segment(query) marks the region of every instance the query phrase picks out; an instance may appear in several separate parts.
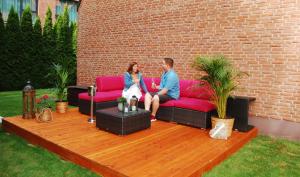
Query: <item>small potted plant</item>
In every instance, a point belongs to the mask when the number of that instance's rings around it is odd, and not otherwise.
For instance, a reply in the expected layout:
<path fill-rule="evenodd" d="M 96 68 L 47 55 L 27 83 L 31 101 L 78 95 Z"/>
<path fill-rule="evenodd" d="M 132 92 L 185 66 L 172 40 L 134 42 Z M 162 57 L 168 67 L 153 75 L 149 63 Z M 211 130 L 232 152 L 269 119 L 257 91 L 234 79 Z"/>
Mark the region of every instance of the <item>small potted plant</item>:
<path fill-rule="evenodd" d="M 211 102 L 216 106 L 218 117 L 212 117 L 212 125 L 214 128 L 217 122 L 221 122 L 225 124 L 225 127 L 227 131 L 227 137 L 231 136 L 234 120 L 234 118 L 228 117 L 226 116 L 226 112 L 227 100 L 233 91 L 237 89 L 239 83 L 238 83 L 237 79 L 241 77 L 244 73 L 234 68 L 232 64 L 222 55 L 217 55 L 215 56 L 200 56 L 196 57 L 194 64 L 194 68 L 200 71 L 205 73 L 205 75 L 201 77 L 201 81 L 203 81 L 204 85 L 209 86 L 211 94 Z"/>
<path fill-rule="evenodd" d="M 46 94 L 36 99 L 36 119 L 41 122 L 47 122 L 52 120 L 53 118 L 52 113 L 52 109 L 54 106 L 54 98 L 49 96 Z"/>
<path fill-rule="evenodd" d="M 117 99 L 118 105 L 118 110 L 120 111 L 124 111 L 125 105 L 127 101 L 125 97 L 120 97 Z"/>
<path fill-rule="evenodd" d="M 54 69 L 56 78 L 55 85 L 56 102 L 56 112 L 60 113 L 64 113 L 67 112 L 68 107 L 68 103 L 66 99 L 67 95 L 67 85 L 69 81 L 69 72 L 60 65 L 58 64 L 54 64 Z"/>

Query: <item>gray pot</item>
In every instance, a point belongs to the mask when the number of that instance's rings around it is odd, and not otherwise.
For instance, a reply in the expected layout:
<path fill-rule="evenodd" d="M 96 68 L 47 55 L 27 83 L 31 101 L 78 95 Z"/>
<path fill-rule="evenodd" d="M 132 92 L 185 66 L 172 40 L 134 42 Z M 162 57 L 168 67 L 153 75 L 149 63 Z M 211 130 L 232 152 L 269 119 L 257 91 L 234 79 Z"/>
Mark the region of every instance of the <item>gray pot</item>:
<path fill-rule="evenodd" d="M 122 112 L 124 111 L 124 104 L 120 102 L 119 104 L 118 102 L 118 110 Z"/>

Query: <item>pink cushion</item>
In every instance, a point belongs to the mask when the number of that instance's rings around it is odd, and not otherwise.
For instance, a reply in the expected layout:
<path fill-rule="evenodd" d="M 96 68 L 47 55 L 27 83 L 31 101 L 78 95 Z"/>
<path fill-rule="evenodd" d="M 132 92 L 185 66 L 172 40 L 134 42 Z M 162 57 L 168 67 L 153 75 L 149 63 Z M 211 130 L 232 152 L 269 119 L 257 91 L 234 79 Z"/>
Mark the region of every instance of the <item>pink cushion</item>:
<path fill-rule="evenodd" d="M 196 80 L 180 80 L 180 96 L 183 97 L 196 98 L 209 100 L 211 98 L 212 92 L 210 88 L 207 84 L 204 85 L 200 85 L 201 82 Z"/>
<path fill-rule="evenodd" d="M 160 104 L 161 107 L 173 107 L 176 100 L 170 100 L 164 103 Z M 145 98 L 145 94 L 143 92 L 142 96 L 139 101 L 142 102 L 144 102 Z"/>
<path fill-rule="evenodd" d="M 138 100 L 141 102 L 144 102 L 145 98 L 145 93 L 142 93 L 142 97 Z"/>
<path fill-rule="evenodd" d="M 175 106 L 175 102 L 178 100 L 170 100 L 164 103 L 160 104 L 160 107 L 174 107 Z"/>
<path fill-rule="evenodd" d="M 175 107 L 183 108 L 188 109 L 194 110 L 198 111 L 207 112 L 214 110 L 215 108 L 214 104 L 207 100 L 199 99 L 195 98 L 181 97 L 180 99 L 175 101 Z"/>
<path fill-rule="evenodd" d="M 124 78 L 121 76 L 100 76 L 102 77 L 97 77 L 96 80 L 97 91 L 100 92 L 116 90 L 122 90 L 124 87 Z"/>
<path fill-rule="evenodd" d="M 100 92 L 96 92 L 96 95 L 94 97 L 94 102 L 101 102 L 110 101 L 114 101 L 118 98 L 121 97 L 122 93 L 122 90 L 113 90 L 115 91 Z M 88 93 L 80 93 L 79 95 L 79 99 L 88 100 L 90 100 L 90 96 L 88 96 Z"/>

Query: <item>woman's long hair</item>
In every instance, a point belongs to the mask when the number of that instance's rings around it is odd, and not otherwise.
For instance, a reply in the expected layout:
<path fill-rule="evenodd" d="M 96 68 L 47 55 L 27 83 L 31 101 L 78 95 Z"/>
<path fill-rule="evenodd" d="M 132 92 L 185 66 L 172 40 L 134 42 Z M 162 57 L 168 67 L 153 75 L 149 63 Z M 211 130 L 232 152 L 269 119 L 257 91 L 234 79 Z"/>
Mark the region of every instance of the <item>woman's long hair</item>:
<path fill-rule="evenodd" d="M 128 69 L 127 70 L 128 73 L 132 74 L 133 70 L 133 66 L 138 64 L 136 63 L 138 62 L 131 62 L 129 65 Z M 139 71 L 138 69 L 136 73 L 139 73 Z"/>

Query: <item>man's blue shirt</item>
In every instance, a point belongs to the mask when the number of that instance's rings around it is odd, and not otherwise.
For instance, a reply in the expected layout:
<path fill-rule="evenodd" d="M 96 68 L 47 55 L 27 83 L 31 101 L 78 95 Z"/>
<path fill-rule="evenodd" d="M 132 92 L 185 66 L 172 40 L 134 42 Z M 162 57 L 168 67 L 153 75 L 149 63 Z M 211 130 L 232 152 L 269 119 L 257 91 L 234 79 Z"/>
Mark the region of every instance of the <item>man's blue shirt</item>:
<path fill-rule="evenodd" d="M 166 88 L 167 89 L 168 89 L 167 95 L 175 99 L 178 99 L 180 95 L 180 91 L 179 80 L 178 76 L 174 70 L 172 69 L 171 68 L 168 72 L 164 72 L 162 76 L 161 77 L 160 89 Z"/>

